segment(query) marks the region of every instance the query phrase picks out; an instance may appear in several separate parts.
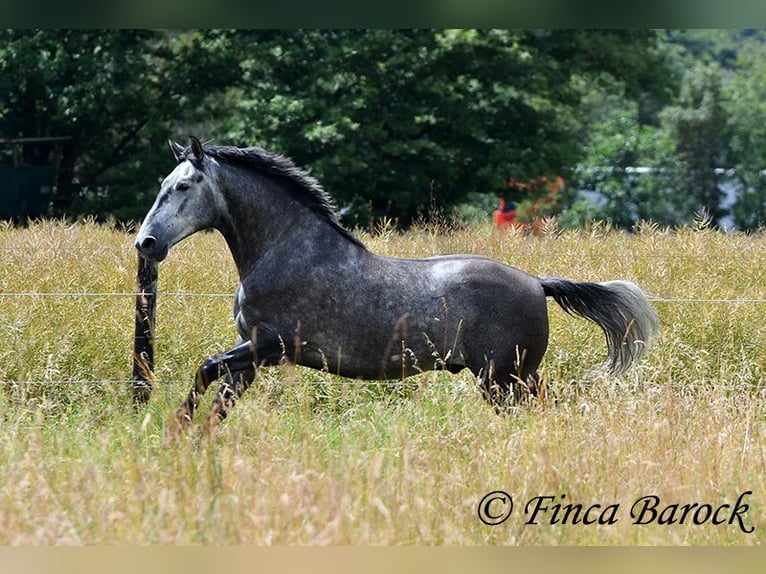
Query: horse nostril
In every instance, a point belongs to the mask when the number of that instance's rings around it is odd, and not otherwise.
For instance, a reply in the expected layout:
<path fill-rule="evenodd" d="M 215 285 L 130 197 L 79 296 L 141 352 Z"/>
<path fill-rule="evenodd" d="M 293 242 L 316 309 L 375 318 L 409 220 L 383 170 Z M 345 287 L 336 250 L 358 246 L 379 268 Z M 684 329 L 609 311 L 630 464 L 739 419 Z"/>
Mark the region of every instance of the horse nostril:
<path fill-rule="evenodd" d="M 146 236 L 140 243 L 140 248 L 145 251 L 151 251 L 156 245 L 156 239 L 152 236 Z"/>

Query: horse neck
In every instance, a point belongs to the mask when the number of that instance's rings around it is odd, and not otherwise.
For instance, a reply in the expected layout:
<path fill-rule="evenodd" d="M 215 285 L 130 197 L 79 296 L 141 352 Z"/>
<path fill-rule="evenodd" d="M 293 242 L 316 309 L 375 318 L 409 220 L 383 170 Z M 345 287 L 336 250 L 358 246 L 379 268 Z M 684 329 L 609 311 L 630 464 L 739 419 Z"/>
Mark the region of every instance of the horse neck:
<path fill-rule="evenodd" d="M 327 251 L 331 243 L 339 242 L 352 243 L 318 214 L 296 200 L 293 194 L 274 178 L 260 175 L 253 177 L 227 181 L 224 189 L 228 213 L 221 217 L 217 228 L 225 238 L 237 266 L 240 278 L 244 278 L 253 267 L 267 255 L 287 251 L 286 257 L 295 258 L 301 256 L 309 258 L 313 250 Z"/>

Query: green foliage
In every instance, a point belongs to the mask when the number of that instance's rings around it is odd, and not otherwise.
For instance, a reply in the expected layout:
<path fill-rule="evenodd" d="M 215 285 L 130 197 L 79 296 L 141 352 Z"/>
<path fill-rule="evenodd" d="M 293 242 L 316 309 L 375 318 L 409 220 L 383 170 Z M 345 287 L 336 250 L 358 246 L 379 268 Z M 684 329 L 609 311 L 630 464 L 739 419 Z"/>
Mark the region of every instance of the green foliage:
<path fill-rule="evenodd" d="M 764 163 L 758 142 L 758 122 L 751 121 L 759 103 L 757 57 L 746 58 L 746 54 L 763 52 L 763 35 L 719 30 L 715 31 L 669 31 L 666 35 L 666 47 L 672 63 L 670 70 L 679 78 L 679 90 L 672 103 L 647 116 L 645 99 L 630 100 L 616 84 L 589 91 L 583 101 L 589 115 L 586 154 L 575 171 L 579 186 L 595 187 L 603 199 L 601 206 L 573 202 L 564 217 L 566 224 L 582 225 L 586 217 L 604 218 L 618 227 L 629 228 L 637 221 L 644 219 L 671 225 L 689 222 L 699 213 L 706 213 L 716 225 L 731 214 L 724 205 L 721 188 L 723 168 L 734 168 L 742 188 L 733 211 L 734 222 L 740 229 L 752 229 L 762 220 L 759 202 L 760 171 Z M 735 62 L 736 46 L 744 55 Z"/>
<path fill-rule="evenodd" d="M 677 193 L 690 199 L 694 211 L 707 211 L 716 224 L 725 213 L 720 205 L 723 195 L 718 186 L 719 182 L 715 170 L 723 164 L 725 150 L 723 136 L 726 123 L 726 111 L 723 103 L 722 76 L 721 70 L 715 65 L 698 65 L 687 71 L 683 79 L 678 103 L 663 110 L 662 117 L 675 143 L 675 162 L 673 166 L 673 183 Z"/>
<path fill-rule="evenodd" d="M 740 53 L 744 47 L 758 44 L 766 40 L 766 31 L 754 29 L 676 29 L 664 31 L 663 35 L 664 43 L 668 46 L 672 53 L 678 76 L 683 75 L 684 71 L 694 64 L 711 65 L 716 65 L 725 70 L 735 70 L 738 66 L 737 61 Z"/>
<path fill-rule="evenodd" d="M 128 220 L 142 216 L 173 159 L 163 150 L 167 137 L 183 139 L 189 132 L 218 143 L 263 146 L 289 155 L 316 175 L 347 212 L 346 223 L 365 226 L 384 216 L 404 225 L 428 215 L 436 204 L 445 214 L 457 207 L 470 219 L 494 203 L 510 178 L 522 181 L 562 175 L 567 179 L 567 191 L 553 210 L 572 226 L 594 217 L 628 228 L 639 218 L 676 225 L 703 209 L 717 221 L 725 216 L 714 168 L 736 168 L 742 190 L 732 212 L 737 226 L 750 230 L 764 223 L 766 192 L 758 174 L 765 163 L 758 121 L 747 120 L 761 115 L 764 32 L 745 30 L 340 30 L 171 31 L 141 30 L 5 30 L 0 43 L 0 138 L 63 136 L 70 138 L 54 161 L 60 167 L 51 214 L 75 217 L 85 214 Z M 574 192 L 584 183 L 595 184 L 607 203 L 598 207 L 577 201 Z M 624 168 L 650 167 L 640 176 Z M 0 161 L 9 162 L 8 148 L 0 149 Z M 533 189 L 517 203 L 536 199 Z"/>
<path fill-rule="evenodd" d="M 737 63 L 737 72 L 725 88 L 728 114 L 728 124 L 727 128 L 730 150 L 731 164 L 736 170 L 737 178 L 743 189 L 733 209 L 734 220 L 737 227 L 741 229 L 753 229 L 766 224 L 766 179 L 762 173 L 766 165 L 766 46 L 762 44 L 751 44 L 741 53 Z"/>
<path fill-rule="evenodd" d="M 405 224 L 426 211 L 433 197 L 442 208 L 450 208 L 472 193 L 498 193 L 511 175 L 522 179 L 559 171 L 575 159 L 576 95 L 569 82 L 569 64 L 557 58 L 561 33 L 550 34 L 498 30 L 354 31 L 301 31 L 254 33 L 251 46 L 255 57 L 242 62 L 247 84 L 238 100 L 241 113 L 232 115 L 220 139 L 272 145 L 304 165 L 308 165 L 340 203 L 351 205 L 364 224 L 371 217 L 389 216 Z"/>
<path fill-rule="evenodd" d="M 669 179 L 667 158 L 671 156 L 673 143 L 665 131 L 657 127 L 639 122 L 639 103 L 622 98 L 612 90 L 591 91 L 586 100 L 592 130 L 586 139 L 585 157 L 575 170 L 575 187 L 596 189 L 603 198 L 602 205 L 595 205 L 570 197 L 571 202 L 563 217 L 562 225 L 578 227 L 593 219 L 605 220 L 618 227 L 629 228 L 638 220 L 649 220 L 668 225 L 681 224 L 683 196 L 673 192 Z"/>
<path fill-rule="evenodd" d="M 179 127 L 192 125 L 215 114 L 216 106 L 210 95 L 237 81 L 237 53 L 229 47 L 227 34 L 215 32 L 188 32 L 180 33 L 140 30 L 9 30 L 3 32 L 0 44 L 0 133 L 4 138 L 58 136 L 70 137 L 62 152 L 53 213 L 73 215 L 93 213 L 103 216 L 110 214 L 126 219 L 141 216 L 155 192 L 158 180 L 171 164 L 169 154 L 157 154 L 168 136 Z"/>
<path fill-rule="evenodd" d="M 487 222 L 487 215 L 497 208 L 497 198 L 490 194 L 474 192 L 467 195 L 464 202 L 457 205 L 452 212 L 454 223 L 463 224 L 479 224 Z"/>
<path fill-rule="evenodd" d="M 388 216 L 406 224 L 436 204 L 447 211 L 475 193 L 498 194 L 510 176 L 520 180 L 562 174 L 580 158 L 580 90 L 575 78 L 588 78 L 596 85 L 610 78 L 625 86 L 630 96 L 661 90 L 663 63 L 654 31 L 498 30 L 344 30 L 236 31 L 26 30 L 5 32 L 0 52 L 0 131 L 3 137 L 69 136 L 62 152 L 53 213 L 73 216 L 85 213 L 129 219 L 141 216 L 172 159 L 162 151 L 166 137 L 183 138 L 189 131 L 221 143 L 255 144 L 281 151 L 314 171 L 331 193 L 363 223 L 374 217 Z"/>

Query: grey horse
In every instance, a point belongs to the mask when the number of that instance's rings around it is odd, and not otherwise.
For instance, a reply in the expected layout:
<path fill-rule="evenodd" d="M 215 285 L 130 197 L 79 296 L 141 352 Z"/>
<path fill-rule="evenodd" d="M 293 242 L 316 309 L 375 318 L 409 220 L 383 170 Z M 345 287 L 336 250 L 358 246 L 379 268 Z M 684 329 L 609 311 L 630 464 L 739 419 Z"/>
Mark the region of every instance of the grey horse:
<path fill-rule="evenodd" d="M 235 294 L 234 316 L 239 338 L 234 348 L 205 360 L 197 371 L 194 385 L 176 416 L 181 423 L 190 422 L 209 383 L 224 376 L 210 413 L 223 419 L 254 379 L 257 368 L 287 361 L 354 379 L 397 379 L 439 367 L 454 373 L 468 367 L 476 376 L 485 398 L 498 408 L 508 404 L 518 384 L 535 388 L 539 380 L 538 369 L 548 344 L 549 326 L 546 297 L 552 297 L 565 311 L 595 321 L 605 333 L 608 357 L 604 367 L 609 373 L 622 373 L 641 357 L 658 328 L 658 318 L 640 289 L 629 281 L 578 282 L 557 278 L 538 278 L 490 258 L 472 255 L 453 255 L 416 259 L 390 258 L 373 253 L 339 223 L 331 200 L 318 181 L 287 158 L 256 147 L 207 146 L 192 137 L 188 148 L 169 141 L 178 165 L 166 178 L 139 231 L 135 245 L 145 258 L 162 262 L 173 245 L 197 231 L 214 228 L 224 236 L 236 264 L 240 282 Z"/>

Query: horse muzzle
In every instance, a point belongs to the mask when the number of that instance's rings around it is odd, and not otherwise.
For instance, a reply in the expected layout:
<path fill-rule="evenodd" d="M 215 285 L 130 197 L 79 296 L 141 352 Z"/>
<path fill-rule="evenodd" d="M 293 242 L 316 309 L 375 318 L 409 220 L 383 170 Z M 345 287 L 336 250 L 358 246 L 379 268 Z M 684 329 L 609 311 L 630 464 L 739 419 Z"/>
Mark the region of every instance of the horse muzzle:
<path fill-rule="evenodd" d="M 166 258 L 169 251 L 169 247 L 167 243 L 161 242 L 155 237 L 151 235 L 144 236 L 139 236 L 135 244 L 136 249 L 147 259 L 153 261 L 160 262 Z"/>

